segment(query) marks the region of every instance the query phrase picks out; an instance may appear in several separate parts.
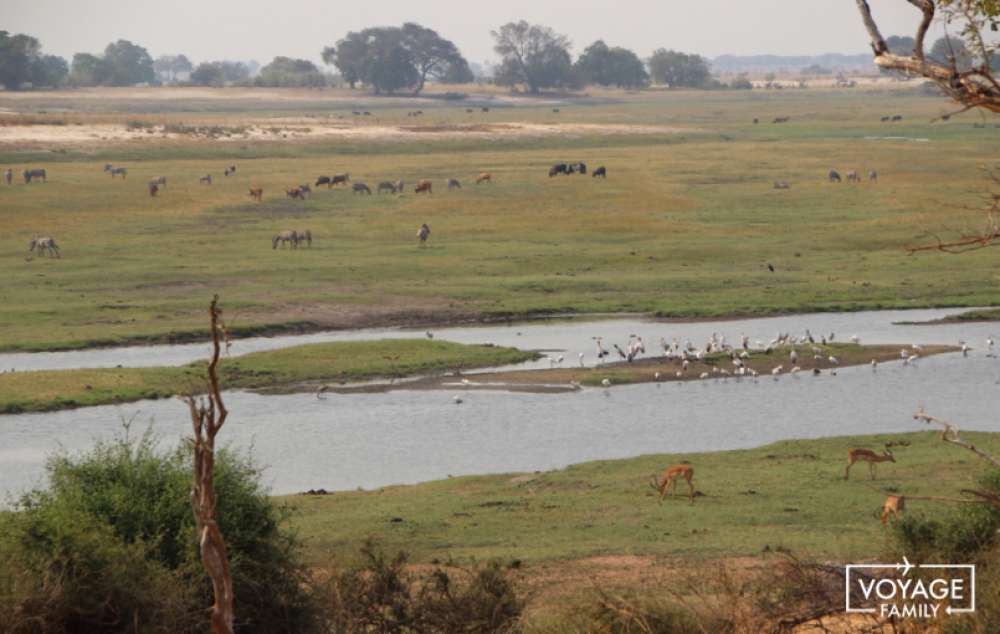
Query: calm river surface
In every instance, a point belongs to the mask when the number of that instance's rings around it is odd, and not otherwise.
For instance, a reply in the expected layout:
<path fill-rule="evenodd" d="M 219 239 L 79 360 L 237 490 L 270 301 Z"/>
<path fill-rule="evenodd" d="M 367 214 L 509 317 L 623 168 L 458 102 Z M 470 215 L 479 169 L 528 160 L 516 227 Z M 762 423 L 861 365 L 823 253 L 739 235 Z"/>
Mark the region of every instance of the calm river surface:
<path fill-rule="evenodd" d="M 594 360 L 592 335 L 623 344 L 630 333 L 644 337 L 649 354 L 656 354 L 660 336 L 701 344 L 715 331 L 737 344 L 741 334 L 767 342 L 778 332 L 836 334 L 839 341 L 858 334 L 862 343 L 955 343 L 965 339 L 974 349 L 967 358 L 958 353 L 925 358 L 907 367 L 899 363 L 841 369 L 837 376 L 715 381 L 636 385 L 559 394 L 532 394 L 497 391 L 398 391 L 371 394 L 327 395 L 323 401 L 310 394 L 263 396 L 241 391 L 225 394 L 231 417 L 220 438 L 239 449 L 251 448 L 275 494 L 320 487 L 337 490 L 418 482 L 455 475 L 552 469 L 585 460 L 627 457 L 643 454 L 747 448 L 782 439 L 921 430 L 911 416 L 919 404 L 938 416 L 960 422 L 965 430 L 1000 431 L 1000 360 L 986 355 L 986 338 L 1000 329 L 996 323 L 926 326 L 892 326 L 893 321 L 934 319 L 955 310 L 921 310 L 826 314 L 718 322 L 666 323 L 644 320 L 558 321 L 500 326 L 434 329 L 435 338 L 468 343 L 490 343 L 545 350 L 576 365 L 580 351 L 589 367 Z M 168 446 L 191 432 L 185 405 L 173 399 L 40 414 L 0 416 L 0 494 L 14 494 L 44 482 L 44 458 L 56 451 L 80 452 L 120 431 L 122 419 L 135 418 L 133 428 L 150 426 Z M 0 355 L 0 368 L 26 369 L 177 364 L 204 357 L 208 347 L 200 344 L 21 355 Z M 233 354 L 310 342 L 424 336 L 424 331 L 372 330 L 235 341 Z M 464 403 L 456 404 L 452 397 L 461 393 Z M 532 365 L 548 368 L 548 358 Z"/>

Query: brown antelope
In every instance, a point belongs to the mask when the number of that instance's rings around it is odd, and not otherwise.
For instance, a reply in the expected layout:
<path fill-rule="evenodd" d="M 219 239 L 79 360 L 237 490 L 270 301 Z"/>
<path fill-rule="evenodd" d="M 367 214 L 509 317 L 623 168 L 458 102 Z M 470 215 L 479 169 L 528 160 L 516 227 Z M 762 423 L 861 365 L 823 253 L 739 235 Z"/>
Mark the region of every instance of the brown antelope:
<path fill-rule="evenodd" d="M 650 486 L 659 491 L 661 503 L 667 494 L 668 487 L 673 486 L 673 491 L 675 494 L 678 478 L 682 478 L 686 481 L 689 488 L 689 501 L 693 503 L 695 491 L 692 483 L 693 473 L 693 467 L 685 464 L 669 466 L 663 473 L 662 478 L 659 482 L 654 474 L 653 478 Z"/>
<path fill-rule="evenodd" d="M 898 520 L 900 515 L 905 510 L 905 500 L 904 496 L 888 495 L 881 512 L 881 523 L 886 527 L 888 518 L 891 514 L 893 518 Z"/>
<path fill-rule="evenodd" d="M 425 179 L 418 182 L 415 188 L 415 194 L 424 193 L 432 193 L 432 185 L 431 181 Z"/>
<path fill-rule="evenodd" d="M 849 450 L 848 455 L 848 463 L 845 472 L 845 479 L 849 479 L 849 472 L 854 463 L 860 461 L 865 461 L 869 463 L 870 478 L 875 480 L 876 476 L 877 463 L 884 462 L 896 462 L 888 444 L 886 444 L 884 453 L 880 455 L 869 449 L 857 448 Z"/>
<path fill-rule="evenodd" d="M 492 175 L 488 172 L 483 172 L 478 175 L 475 182 L 477 185 L 483 182 L 487 182 L 492 183 Z"/>
<path fill-rule="evenodd" d="M 257 188 L 249 188 L 249 196 L 253 199 L 259 202 L 262 202 L 263 189 L 259 187 Z"/>

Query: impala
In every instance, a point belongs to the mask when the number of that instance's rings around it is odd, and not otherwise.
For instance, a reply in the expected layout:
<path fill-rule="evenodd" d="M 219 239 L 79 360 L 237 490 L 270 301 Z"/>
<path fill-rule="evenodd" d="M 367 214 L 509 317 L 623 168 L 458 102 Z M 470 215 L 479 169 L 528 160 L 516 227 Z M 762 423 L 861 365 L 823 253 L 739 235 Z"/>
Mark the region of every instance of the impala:
<path fill-rule="evenodd" d="M 902 496 L 892 495 L 888 495 L 886 500 L 882 508 L 880 519 L 883 526 L 886 526 L 889 516 L 892 515 L 894 519 L 898 520 L 900 515 L 905 510 L 905 498 Z"/>
<path fill-rule="evenodd" d="M 663 473 L 662 478 L 658 483 L 655 473 L 650 484 L 650 485 L 659 492 L 661 503 L 667 494 L 668 487 L 673 486 L 673 492 L 676 492 L 677 482 L 678 478 L 683 478 L 686 482 L 689 488 L 689 501 L 693 503 L 694 495 L 695 491 L 692 483 L 693 473 L 693 467 L 685 464 L 669 466 Z"/>
<path fill-rule="evenodd" d="M 878 454 L 871 450 L 867 449 L 857 448 L 849 450 L 848 455 L 848 463 L 845 472 L 845 479 L 849 479 L 849 472 L 854 463 L 860 461 L 865 461 L 869 463 L 870 478 L 875 479 L 876 475 L 877 463 L 886 462 L 896 462 L 887 444 L 883 454 Z"/>

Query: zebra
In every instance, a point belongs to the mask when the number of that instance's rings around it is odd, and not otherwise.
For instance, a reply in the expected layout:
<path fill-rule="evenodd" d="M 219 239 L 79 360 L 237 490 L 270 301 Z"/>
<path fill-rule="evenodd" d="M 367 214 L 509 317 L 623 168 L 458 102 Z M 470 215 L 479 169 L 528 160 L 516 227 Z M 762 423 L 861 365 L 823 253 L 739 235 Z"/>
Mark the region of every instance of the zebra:
<path fill-rule="evenodd" d="M 396 186 L 393 182 L 387 181 L 383 181 L 378 184 L 377 193 L 380 194 L 385 191 L 395 194 L 397 190 Z"/>
<path fill-rule="evenodd" d="M 230 165 L 224 169 L 224 176 L 228 177 L 229 175 L 237 173 L 236 172 L 236 166 L 234 165 Z"/>
<path fill-rule="evenodd" d="M 37 249 L 38 254 L 41 255 L 45 252 L 48 251 L 50 257 L 61 257 L 58 246 L 53 238 L 49 237 L 40 237 L 38 238 L 33 238 L 29 244 L 29 252 L 35 251 Z"/>
<path fill-rule="evenodd" d="M 121 175 L 124 180 L 127 175 L 127 168 L 123 167 L 115 167 L 110 164 L 105 164 L 104 171 L 109 173 L 113 179 L 117 175 Z"/>

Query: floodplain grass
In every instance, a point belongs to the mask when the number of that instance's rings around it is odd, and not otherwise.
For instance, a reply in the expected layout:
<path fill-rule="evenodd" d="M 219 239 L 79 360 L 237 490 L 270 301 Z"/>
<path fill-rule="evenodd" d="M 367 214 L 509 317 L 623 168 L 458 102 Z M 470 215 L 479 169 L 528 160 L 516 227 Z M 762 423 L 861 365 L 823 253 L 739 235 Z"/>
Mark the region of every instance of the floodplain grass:
<path fill-rule="evenodd" d="M 552 471 L 455 477 L 421 484 L 317 495 L 280 496 L 297 510 L 293 522 L 304 541 L 307 560 L 317 567 L 351 559 L 365 539 L 376 538 L 387 550 L 406 549 L 416 564 L 438 561 L 518 561 L 530 565 L 615 555 L 683 560 L 749 556 L 786 549 L 815 559 L 851 562 L 872 559 L 884 552 L 889 535 L 877 518 L 887 491 L 913 496 L 956 496 L 959 489 L 974 487 L 986 464 L 965 450 L 941 442 L 939 431 L 914 432 L 784 441 L 753 449 L 689 454 L 649 455 L 621 460 L 594 461 Z M 693 483 L 700 494 L 689 504 L 684 483 L 661 504 L 649 483 L 669 465 L 688 462 L 694 467 Z M 863 447 L 880 451 L 888 441 L 910 443 L 892 448 L 896 461 L 878 464 L 877 480 L 870 481 L 865 464 L 856 465 L 848 482 L 844 477 L 848 449 Z M 995 455 L 1000 449 L 1000 433 L 963 432 L 964 439 Z M 952 506 L 912 500 L 906 513 L 939 516 L 953 512 Z"/>
<path fill-rule="evenodd" d="M 290 389 L 293 385 L 305 382 L 355 382 L 379 378 L 396 378 L 414 375 L 512 364 L 536 358 L 538 354 L 509 348 L 484 345 L 467 345 L 441 341 L 400 339 L 312 344 L 222 358 L 219 369 L 223 389 Z M 10 414 L 81 407 L 203 393 L 206 385 L 205 363 L 198 362 L 178 367 L 122 368 L 81 369 L 0 373 L 0 413 Z"/>
<path fill-rule="evenodd" d="M 42 165 L 49 169 L 50 182 L 0 187 L 0 260 L 7 282 L 1 290 L 0 350 L 38 350 L 191 339 L 202 323 L 205 298 L 221 293 L 234 326 L 248 332 L 427 323 L 559 313 L 636 312 L 684 318 L 812 311 L 990 305 L 1000 302 L 990 249 L 956 258 L 940 254 L 908 256 L 903 248 L 926 234 L 978 226 L 982 217 L 962 205 L 975 205 L 986 183 L 979 168 L 995 160 L 1000 130 L 972 128 L 967 116 L 931 124 L 947 107 L 945 100 L 883 93 L 807 91 L 777 93 L 653 93 L 585 105 L 497 108 L 481 115 L 503 121 L 671 126 L 682 130 L 666 134 L 611 136 L 584 133 L 490 141 L 457 138 L 416 143 L 383 141 L 138 143 L 71 148 L 41 163 L 37 153 L 0 148 L 0 162 L 15 167 Z M 357 196 L 344 189 L 318 189 L 307 202 L 284 199 L 284 190 L 339 171 L 370 184 L 402 178 L 409 186 L 402 196 Z M 608 180 L 577 176 L 547 178 L 548 166 L 561 160 L 608 166 Z M 311 229 L 313 248 L 271 250 L 270 236 L 283 229 Z M 53 235 L 62 247 L 63 259 L 29 257 L 26 243 L 36 234 Z M 440 103 L 428 108 L 424 123 L 455 124 L 470 118 L 463 106 Z M 829 184 L 826 172 L 877 169 L 879 183 Z M 129 179 L 112 181 L 101 170 L 105 161 L 129 166 Z M 378 111 L 379 119 L 405 123 L 409 104 Z M 158 174 L 168 176 L 167 186 L 151 200 L 144 183 Z M 435 181 L 435 194 L 414 196 L 411 186 L 422 177 Z M 432 226 L 429 246 L 421 249 L 414 234 L 423 221 Z M 879 113 L 904 113 L 900 124 L 880 124 Z M 250 202 L 248 187 L 264 187 L 263 203 Z M 491 171 L 494 184 L 473 185 L 479 171 Z M 444 180 L 461 179 L 462 191 L 444 192 Z M 232 162 L 240 168 L 234 177 L 222 178 L 221 169 Z M 791 190 L 772 190 L 774 179 L 791 182 Z M 197 184 L 205 172 L 216 176 L 212 187 Z M 788 124 L 768 123 L 778 114 L 792 116 Z M 238 126 L 242 115 L 234 111 L 224 124 Z"/>

